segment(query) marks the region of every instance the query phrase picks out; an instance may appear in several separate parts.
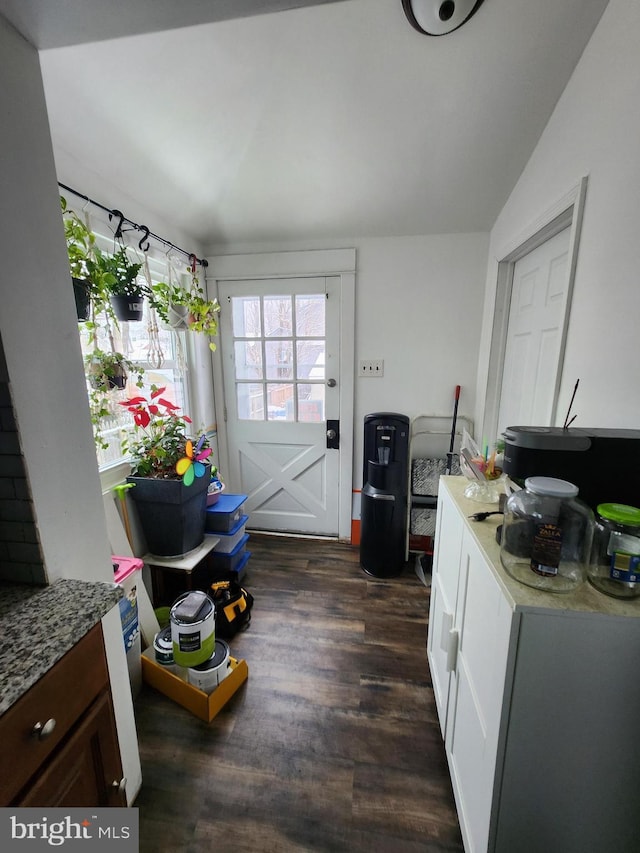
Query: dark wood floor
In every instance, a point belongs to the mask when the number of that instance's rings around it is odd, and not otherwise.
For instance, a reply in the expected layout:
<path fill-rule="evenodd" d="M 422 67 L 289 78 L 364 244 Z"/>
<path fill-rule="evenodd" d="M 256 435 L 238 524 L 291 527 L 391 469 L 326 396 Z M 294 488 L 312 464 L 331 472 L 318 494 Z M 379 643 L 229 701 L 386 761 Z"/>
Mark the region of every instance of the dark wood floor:
<path fill-rule="evenodd" d="M 251 535 L 249 546 L 252 553 L 245 582 L 256 598 L 250 630 L 231 641 L 232 656 L 248 661 L 249 680 L 209 725 L 146 686 L 135 704 L 144 784 L 138 799 L 142 851 L 181 851 L 227 853 L 269 853 L 277 851 L 311 851 L 389 853 L 463 851 L 425 653 L 428 593 L 409 564 L 400 577 L 387 580 L 370 578 L 360 569 L 358 549 L 332 542 Z"/>

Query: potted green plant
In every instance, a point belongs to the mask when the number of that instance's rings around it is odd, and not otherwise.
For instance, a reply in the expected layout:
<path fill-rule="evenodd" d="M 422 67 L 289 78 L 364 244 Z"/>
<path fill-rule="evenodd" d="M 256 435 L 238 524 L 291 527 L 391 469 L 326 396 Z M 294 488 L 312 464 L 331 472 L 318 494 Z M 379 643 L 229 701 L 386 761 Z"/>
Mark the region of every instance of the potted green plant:
<path fill-rule="evenodd" d="M 158 315 L 167 325 L 176 330 L 188 330 L 188 307 L 186 303 L 187 292 L 180 286 L 172 282 L 159 281 L 153 284 L 149 295 L 150 303 L 155 309 Z"/>
<path fill-rule="evenodd" d="M 144 369 L 126 358 L 121 352 L 107 352 L 96 348 L 85 357 L 85 373 L 92 388 L 99 391 L 107 391 L 115 389 L 124 390 L 130 374 L 135 374 L 138 378 L 136 384 L 141 388 Z"/>
<path fill-rule="evenodd" d="M 95 236 L 87 226 L 74 211 L 68 208 L 66 199 L 60 195 L 60 202 L 63 215 L 64 228 L 69 264 L 73 285 L 78 320 L 83 322 L 88 320 L 90 316 L 91 295 L 94 288 L 90 275 L 89 269 L 95 249 Z"/>
<path fill-rule="evenodd" d="M 220 307 L 217 299 L 207 300 L 195 277 L 190 291 L 172 283 L 158 282 L 151 287 L 150 301 L 160 317 L 174 329 L 183 329 L 206 334 L 211 338 L 216 336 L 218 332 L 218 318 Z M 215 343 L 210 340 L 209 347 L 213 352 L 216 348 Z"/>
<path fill-rule="evenodd" d="M 141 263 L 131 261 L 125 247 L 121 246 L 114 254 L 101 253 L 98 262 L 100 276 L 105 288 L 109 295 L 111 305 L 117 319 L 123 321 L 138 321 L 142 319 L 145 292 L 146 288 L 138 279 L 138 275 L 142 266 Z"/>
<path fill-rule="evenodd" d="M 138 396 L 120 402 L 133 416 L 134 428 L 123 443 L 123 451 L 130 456 L 131 472 L 126 481 L 136 486 L 128 492 L 135 504 L 149 552 L 157 556 L 169 557 L 182 555 L 198 547 L 204 541 L 207 491 L 211 478 L 211 466 L 207 461 L 211 453 L 204 435 L 196 442 L 189 436 L 190 418 L 178 412 L 180 408 L 162 396 L 166 389 L 152 386 L 150 397 Z"/>
<path fill-rule="evenodd" d="M 85 373 L 89 387 L 89 403 L 95 443 L 98 450 L 106 450 L 111 446 L 104 436 L 105 427 L 114 426 L 117 422 L 114 393 L 125 388 L 127 381 L 135 376 L 135 384 L 142 388 L 145 370 L 140 366 L 134 363 L 118 352 L 106 352 L 95 347 L 91 353 L 85 356 Z"/>

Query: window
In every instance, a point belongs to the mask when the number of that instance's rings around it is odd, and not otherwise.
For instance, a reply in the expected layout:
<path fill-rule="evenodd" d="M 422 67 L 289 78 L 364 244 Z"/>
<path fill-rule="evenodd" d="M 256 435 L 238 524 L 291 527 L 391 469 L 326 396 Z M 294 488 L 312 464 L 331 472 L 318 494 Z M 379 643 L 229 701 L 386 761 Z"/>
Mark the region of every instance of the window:
<path fill-rule="evenodd" d="M 142 371 L 128 370 L 128 377 L 123 388 L 96 389 L 87 370 L 87 388 L 96 436 L 96 449 L 99 467 L 103 471 L 126 461 L 121 449 L 122 437 L 132 425 L 132 415 L 119 403 L 135 395 L 148 396 L 152 385 L 167 388 L 164 395 L 188 414 L 189 406 L 186 377 L 185 332 L 170 329 L 158 317 L 145 299 L 142 320 L 133 322 L 115 321 L 104 314 L 97 315 L 94 322 L 79 323 L 81 347 L 86 366 L 96 348 L 105 353 L 118 352 Z M 155 257 L 148 256 L 147 260 L 152 283 L 166 281 L 169 274 L 169 260 L 156 252 Z M 97 234 L 97 244 L 106 252 L 114 252 L 113 239 Z M 140 262 L 144 259 L 141 252 L 130 251 L 131 258 L 137 255 Z M 175 282 L 177 274 L 173 268 L 172 277 Z M 144 272 L 141 268 L 139 278 L 144 279 Z"/>
<path fill-rule="evenodd" d="M 325 420 L 325 293 L 258 296 L 254 295 L 231 297 L 235 358 L 236 400 L 238 419 L 245 420 L 317 422 Z"/>

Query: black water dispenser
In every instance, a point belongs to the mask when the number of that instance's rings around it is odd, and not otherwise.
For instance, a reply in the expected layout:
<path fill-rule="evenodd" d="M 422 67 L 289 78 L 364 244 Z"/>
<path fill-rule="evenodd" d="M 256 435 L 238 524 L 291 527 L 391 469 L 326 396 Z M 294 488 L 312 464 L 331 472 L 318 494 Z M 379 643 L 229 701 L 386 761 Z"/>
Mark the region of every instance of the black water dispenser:
<path fill-rule="evenodd" d="M 368 574 L 378 577 L 390 577 L 400 574 L 405 564 L 409 470 L 409 418 L 400 414 L 382 412 L 366 415 L 364 421 L 363 487 L 361 498 L 361 524 L 360 561 L 363 568 Z"/>

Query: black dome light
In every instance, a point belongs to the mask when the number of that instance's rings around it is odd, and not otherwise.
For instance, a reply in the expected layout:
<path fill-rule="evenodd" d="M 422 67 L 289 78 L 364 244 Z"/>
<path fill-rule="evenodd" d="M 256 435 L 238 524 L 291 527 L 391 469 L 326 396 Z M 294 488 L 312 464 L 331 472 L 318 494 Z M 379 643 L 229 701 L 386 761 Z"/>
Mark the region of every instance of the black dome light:
<path fill-rule="evenodd" d="M 482 4 L 483 0 L 402 0 L 403 9 L 409 21 L 416 30 L 427 35 L 440 36 L 451 32 L 469 20 Z"/>

